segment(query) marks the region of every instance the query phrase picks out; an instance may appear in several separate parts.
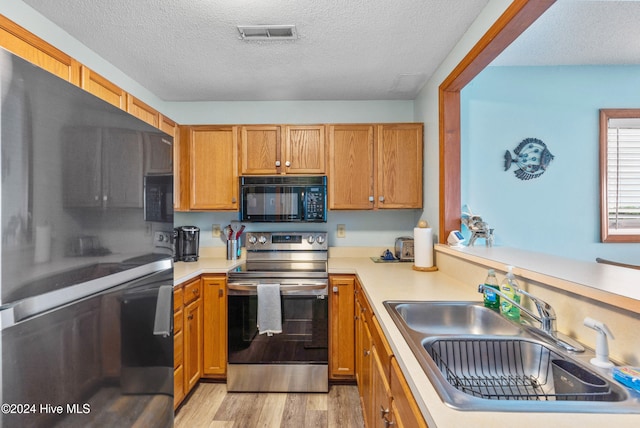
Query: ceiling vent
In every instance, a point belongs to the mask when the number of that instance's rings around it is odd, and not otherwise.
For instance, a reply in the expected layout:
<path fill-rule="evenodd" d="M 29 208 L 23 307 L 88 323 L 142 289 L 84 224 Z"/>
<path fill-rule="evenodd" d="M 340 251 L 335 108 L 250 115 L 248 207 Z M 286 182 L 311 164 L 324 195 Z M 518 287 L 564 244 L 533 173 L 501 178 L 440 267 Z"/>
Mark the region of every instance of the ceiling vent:
<path fill-rule="evenodd" d="M 294 40 L 298 38 L 295 25 L 239 25 L 237 27 L 242 39 L 247 41 L 252 40 L 258 40 L 262 41 L 267 40 L 271 41 L 286 40 Z"/>

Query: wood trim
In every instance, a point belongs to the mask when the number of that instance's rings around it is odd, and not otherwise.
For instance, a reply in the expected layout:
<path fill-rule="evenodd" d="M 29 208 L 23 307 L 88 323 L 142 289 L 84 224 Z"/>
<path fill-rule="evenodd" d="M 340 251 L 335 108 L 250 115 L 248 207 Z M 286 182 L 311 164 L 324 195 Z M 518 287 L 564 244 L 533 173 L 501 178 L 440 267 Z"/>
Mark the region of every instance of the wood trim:
<path fill-rule="evenodd" d="M 608 156 L 608 120 L 611 118 L 640 118 L 640 109 L 601 109 L 599 113 L 599 145 L 600 177 L 600 213 L 601 241 L 604 243 L 635 243 L 640 242 L 640 235 L 635 234 L 609 233 L 607 206 L 608 206 L 607 196 Z"/>
<path fill-rule="evenodd" d="M 440 243 L 445 243 L 449 232 L 460 228 L 461 203 L 460 176 L 461 172 L 460 157 L 460 91 L 555 2 L 555 0 L 514 0 L 513 2 L 447 77 L 439 87 L 440 160 L 440 209 L 439 224 L 440 230 L 439 239 Z"/>

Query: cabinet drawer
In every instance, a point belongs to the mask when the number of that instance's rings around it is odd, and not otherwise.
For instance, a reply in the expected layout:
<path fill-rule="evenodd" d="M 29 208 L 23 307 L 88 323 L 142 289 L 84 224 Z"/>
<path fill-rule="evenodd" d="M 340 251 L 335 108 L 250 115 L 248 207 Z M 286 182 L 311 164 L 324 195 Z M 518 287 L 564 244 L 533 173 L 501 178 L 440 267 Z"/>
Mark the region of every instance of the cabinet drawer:
<path fill-rule="evenodd" d="M 196 280 L 189 283 L 184 286 L 184 304 L 187 305 L 201 297 L 202 290 L 200 278 Z"/>
<path fill-rule="evenodd" d="M 179 311 L 177 310 L 183 309 L 182 308 L 184 304 L 184 291 L 182 287 L 181 287 L 174 289 L 174 312 Z"/>

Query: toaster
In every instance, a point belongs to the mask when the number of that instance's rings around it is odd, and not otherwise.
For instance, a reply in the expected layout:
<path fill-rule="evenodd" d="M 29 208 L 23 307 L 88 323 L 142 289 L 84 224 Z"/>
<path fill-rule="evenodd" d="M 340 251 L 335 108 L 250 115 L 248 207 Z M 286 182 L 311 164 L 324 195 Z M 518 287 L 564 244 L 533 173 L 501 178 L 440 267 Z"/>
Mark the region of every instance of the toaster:
<path fill-rule="evenodd" d="M 395 243 L 395 257 L 401 261 L 414 261 L 414 241 L 413 237 L 404 236 L 396 238 Z"/>

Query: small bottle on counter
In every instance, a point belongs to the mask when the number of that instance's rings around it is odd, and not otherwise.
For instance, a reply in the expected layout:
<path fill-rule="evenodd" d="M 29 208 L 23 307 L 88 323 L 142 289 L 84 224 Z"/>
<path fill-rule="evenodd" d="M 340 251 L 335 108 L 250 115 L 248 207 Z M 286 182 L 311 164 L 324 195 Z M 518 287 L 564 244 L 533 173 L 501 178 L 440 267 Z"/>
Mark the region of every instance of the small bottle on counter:
<path fill-rule="evenodd" d="M 500 288 L 503 293 L 514 301 L 519 304 L 521 300 L 521 296 L 517 293 L 518 285 L 512 272 L 513 266 L 507 266 L 508 271 L 504 279 L 501 284 Z M 502 299 L 500 306 L 501 313 L 506 317 L 514 321 L 520 321 L 520 309 L 505 299 Z"/>
<path fill-rule="evenodd" d="M 498 295 L 489 288 L 497 290 L 499 289 L 499 285 L 494 269 L 489 269 L 487 276 L 484 282 L 485 287 L 483 295 L 484 305 L 486 307 L 498 311 L 500 310 L 500 300 Z"/>

